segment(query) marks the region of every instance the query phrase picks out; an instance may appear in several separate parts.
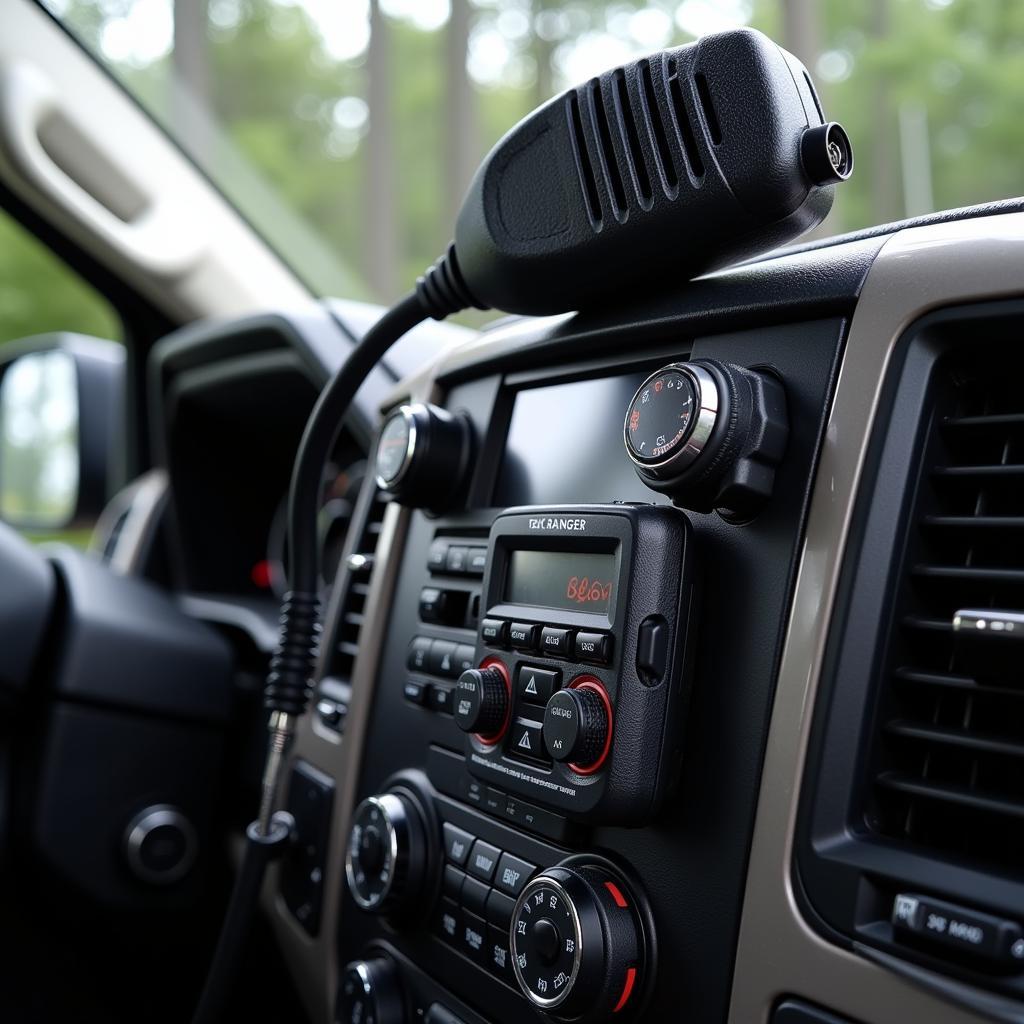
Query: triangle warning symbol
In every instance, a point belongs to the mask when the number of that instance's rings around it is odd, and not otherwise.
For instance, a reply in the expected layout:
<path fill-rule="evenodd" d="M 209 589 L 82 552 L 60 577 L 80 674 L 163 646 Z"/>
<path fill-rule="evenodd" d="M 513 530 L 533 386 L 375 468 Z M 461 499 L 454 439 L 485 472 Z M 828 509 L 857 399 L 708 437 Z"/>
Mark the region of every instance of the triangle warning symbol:
<path fill-rule="evenodd" d="M 529 733 L 524 732 L 517 745 L 520 748 L 527 750 L 532 750 Z"/>
<path fill-rule="evenodd" d="M 532 674 L 526 685 L 524 693 L 533 695 L 537 695 L 537 688 L 535 678 Z"/>

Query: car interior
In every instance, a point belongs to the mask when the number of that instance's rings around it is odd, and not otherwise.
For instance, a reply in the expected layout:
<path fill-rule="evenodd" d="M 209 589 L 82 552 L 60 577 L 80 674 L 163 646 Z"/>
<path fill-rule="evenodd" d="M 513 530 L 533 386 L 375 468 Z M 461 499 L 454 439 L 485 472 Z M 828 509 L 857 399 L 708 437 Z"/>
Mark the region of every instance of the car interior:
<path fill-rule="evenodd" d="M 0 2 L 0 249 L 0 312 L 0 360 L 0 1020 L 11 1024 L 278 1021 L 300 1024 L 968 1024 L 1024 1022 L 1024 432 L 1024 198 L 1001 197 L 831 233 L 820 226 L 869 167 L 857 132 L 829 115 L 828 65 L 747 24 L 614 58 L 502 121 L 492 149 L 468 166 L 434 254 L 378 293 L 343 292 L 332 254 L 227 156 L 221 181 L 189 147 L 221 152 L 198 108 L 185 108 L 192 137 L 179 137 L 150 107 L 139 59 L 103 57 L 172 23 L 177 63 L 195 10 L 236 43 L 263 8 L 297 19 L 315 3 Z M 351 23 L 370 34 L 351 66 L 371 72 L 387 25 L 412 47 L 412 15 L 373 1 Z M 526 8 L 452 0 L 430 38 Z M 336 104 L 332 130 L 387 99 L 371 87 L 367 104 Z M 51 264 L 75 283 L 45 296 L 15 282 L 51 281 Z M 258 37 L 271 49 L 295 43 L 271 18 Z"/>

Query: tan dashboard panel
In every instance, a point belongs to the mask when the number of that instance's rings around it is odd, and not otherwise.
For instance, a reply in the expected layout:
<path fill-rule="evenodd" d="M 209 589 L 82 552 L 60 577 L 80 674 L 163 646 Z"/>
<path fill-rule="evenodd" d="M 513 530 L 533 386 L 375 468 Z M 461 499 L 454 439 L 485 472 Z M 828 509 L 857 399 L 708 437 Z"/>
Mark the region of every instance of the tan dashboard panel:
<path fill-rule="evenodd" d="M 946 1002 L 869 961 L 825 941 L 805 922 L 796 902 L 791 875 L 799 791 L 835 592 L 855 499 L 884 378 L 897 342 L 907 327 L 927 311 L 944 306 L 1024 294 L 1024 214 L 1006 214 L 903 230 L 886 242 L 870 269 L 852 322 L 819 465 L 772 713 L 745 895 L 729 1019 L 732 1024 L 756 1024 L 767 1020 L 773 1004 L 783 995 L 797 995 L 866 1024 L 964 1024 L 984 1019 Z"/>

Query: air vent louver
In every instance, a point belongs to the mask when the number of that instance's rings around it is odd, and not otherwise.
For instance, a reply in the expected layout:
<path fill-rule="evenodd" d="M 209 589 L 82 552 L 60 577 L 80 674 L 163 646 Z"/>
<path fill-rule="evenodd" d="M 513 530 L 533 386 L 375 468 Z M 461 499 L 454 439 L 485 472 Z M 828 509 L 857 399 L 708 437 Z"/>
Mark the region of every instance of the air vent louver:
<path fill-rule="evenodd" d="M 932 383 L 932 409 L 902 561 L 902 568 L 882 673 L 867 820 L 875 831 L 980 867 L 1019 871 L 1024 849 L 1024 392 L 1019 385 L 1024 358 L 972 359 L 958 349 L 939 360 Z"/>
<path fill-rule="evenodd" d="M 347 587 L 339 605 L 335 655 L 331 675 L 345 683 L 350 682 L 364 616 L 365 604 L 369 589 L 369 581 L 387 501 L 381 492 L 376 489 L 361 530 L 360 536 L 349 557 Z"/>

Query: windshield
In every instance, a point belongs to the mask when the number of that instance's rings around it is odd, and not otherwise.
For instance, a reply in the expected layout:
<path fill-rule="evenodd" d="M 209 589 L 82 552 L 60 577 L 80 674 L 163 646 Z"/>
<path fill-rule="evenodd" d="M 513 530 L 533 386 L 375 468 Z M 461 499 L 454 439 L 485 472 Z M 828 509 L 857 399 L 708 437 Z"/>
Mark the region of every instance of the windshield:
<path fill-rule="evenodd" d="M 801 58 L 817 81 L 828 116 L 843 123 L 854 142 L 858 167 L 817 236 L 1020 193 L 1024 124 L 1024 4 L 1017 0 L 690 0 L 654 3 L 516 0 L 44 0 L 44 4 L 129 89 L 316 293 L 391 302 L 445 249 L 463 192 L 480 158 L 513 123 L 555 93 L 634 56 L 742 24 L 762 29 Z"/>

